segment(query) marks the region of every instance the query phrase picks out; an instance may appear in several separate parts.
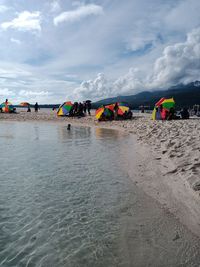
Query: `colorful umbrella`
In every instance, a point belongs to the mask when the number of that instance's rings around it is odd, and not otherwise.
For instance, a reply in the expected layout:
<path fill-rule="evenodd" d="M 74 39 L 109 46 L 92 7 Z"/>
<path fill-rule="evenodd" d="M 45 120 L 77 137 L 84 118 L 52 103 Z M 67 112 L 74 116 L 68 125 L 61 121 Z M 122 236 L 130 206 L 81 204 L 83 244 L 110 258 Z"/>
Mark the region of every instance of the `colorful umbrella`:
<path fill-rule="evenodd" d="M 110 104 L 105 106 L 101 106 L 100 108 L 96 110 L 96 118 L 99 119 L 102 115 L 102 114 L 108 118 L 111 118 L 113 116 L 115 108 L 116 103 L 112 104 Z M 117 114 L 122 116 L 127 111 L 128 113 L 129 109 L 128 104 L 120 102 L 118 103 L 117 104 Z"/>
<path fill-rule="evenodd" d="M 96 111 L 95 115 L 97 119 L 100 119 L 102 115 L 106 117 L 108 119 L 112 117 L 113 115 L 114 106 L 112 105 L 105 105 L 107 106 L 102 106 L 96 110 Z"/>
<path fill-rule="evenodd" d="M 9 102 L 3 102 L 1 105 L 2 112 L 6 113 L 10 113 L 14 111 L 14 109 L 13 105 Z"/>
<path fill-rule="evenodd" d="M 124 113 L 129 111 L 129 107 L 123 103 L 118 103 L 118 109 L 117 114 L 121 116 L 125 114 Z"/>
<path fill-rule="evenodd" d="M 128 105 L 127 103 L 119 102 L 118 103 L 107 105 L 106 108 L 108 108 L 114 112 L 115 108 L 115 105 L 117 105 L 117 114 L 121 116 L 127 111 L 128 113 L 129 109 Z"/>
<path fill-rule="evenodd" d="M 106 105 L 105 108 L 110 110 L 113 111 L 114 111 L 114 108 L 115 104 L 108 104 L 110 105 Z"/>
<path fill-rule="evenodd" d="M 165 117 L 165 113 L 175 106 L 175 102 L 173 98 L 165 99 L 167 98 L 161 98 L 155 105 L 155 107 L 152 114 L 152 119 L 155 120 L 163 119 Z M 156 108 L 160 107 L 162 104 L 162 112 L 156 110 Z"/>
<path fill-rule="evenodd" d="M 100 117 L 101 117 L 103 113 L 105 108 L 103 106 L 99 108 L 98 108 L 95 113 L 95 117 L 98 119 L 100 119 Z"/>
<path fill-rule="evenodd" d="M 104 112 L 103 112 L 106 118 L 110 118 L 113 114 L 112 108 L 111 110 L 109 107 L 105 107 Z"/>
<path fill-rule="evenodd" d="M 30 106 L 30 103 L 26 102 L 22 102 L 21 101 L 20 106 L 26 107 Z"/>
<path fill-rule="evenodd" d="M 60 106 L 57 113 L 58 116 L 65 116 L 69 115 L 71 110 L 72 110 L 73 106 L 72 102 L 70 100 L 69 102 L 65 102 L 61 105 Z"/>
<path fill-rule="evenodd" d="M 168 109 L 166 110 L 170 110 L 170 108 L 174 108 L 175 104 L 175 102 L 173 98 L 169 98 L 171 99 L 165 99 L 162 103 L 163 108 Z"/>
<path fill-rule="evenodd" d="M 166 98 L 161 98 L 155 105 L 156 107 L 160 106 L 165 99 Z"/>

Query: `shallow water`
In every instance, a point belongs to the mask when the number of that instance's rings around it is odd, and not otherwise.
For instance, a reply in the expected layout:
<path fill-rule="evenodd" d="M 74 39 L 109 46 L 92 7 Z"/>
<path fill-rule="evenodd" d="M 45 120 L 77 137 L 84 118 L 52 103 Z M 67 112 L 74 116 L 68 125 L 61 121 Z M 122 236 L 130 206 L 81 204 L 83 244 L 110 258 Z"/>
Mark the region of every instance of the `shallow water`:
<path fill-rule="evenodd" d="M 125 158 L 127 149 L 134 148 L 133 139 L 128 135 L 122 134 L 116 131 L 96 128 L 72 127 L 71 132 L 62 124 L 57 125 L 53 123 L 1 122 L 0 127 L 0 143 L 1 151 L 0 160 L 1 166 L 0 185 L 0 266 L 89 266 L 199 266 L 200 258 L 200 242 L 171 215 L 167 213 L 155 202 L 134 186 L 127 175 Z"/>

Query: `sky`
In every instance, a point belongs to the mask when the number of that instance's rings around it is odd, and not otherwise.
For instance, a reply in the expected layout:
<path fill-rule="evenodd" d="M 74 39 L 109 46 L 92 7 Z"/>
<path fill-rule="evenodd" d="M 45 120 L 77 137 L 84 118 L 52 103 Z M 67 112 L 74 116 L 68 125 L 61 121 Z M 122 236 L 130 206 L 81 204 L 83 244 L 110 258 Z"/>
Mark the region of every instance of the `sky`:
<path fill-rule="evenodd" d="M 90 99 L 94 101 L 105 98 L 120 95 L 131 95 L 146 90 L 166 89 L 174 85 L 200 80 L 200 0 L 87 0 L 83 1 L 69 0 L 0 0 L 0 99 L 3 103 L 6 97 L 15 104 L 25 101 L 32 103 L 61 103 L 68 100 L 79 101 Z"/>

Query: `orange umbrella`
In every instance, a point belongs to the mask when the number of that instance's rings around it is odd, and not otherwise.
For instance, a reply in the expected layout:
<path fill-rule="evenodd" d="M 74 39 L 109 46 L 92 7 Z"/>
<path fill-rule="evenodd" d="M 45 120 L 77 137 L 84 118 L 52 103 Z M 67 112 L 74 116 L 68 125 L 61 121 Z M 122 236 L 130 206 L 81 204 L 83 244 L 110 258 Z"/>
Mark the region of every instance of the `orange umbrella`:
<path fill-rule="evenodd" d="M 30 105 L 30 103 L 26 102 L 22 102 L 21 104 L 20 102 L 20 106 L 26 107 Z"/>

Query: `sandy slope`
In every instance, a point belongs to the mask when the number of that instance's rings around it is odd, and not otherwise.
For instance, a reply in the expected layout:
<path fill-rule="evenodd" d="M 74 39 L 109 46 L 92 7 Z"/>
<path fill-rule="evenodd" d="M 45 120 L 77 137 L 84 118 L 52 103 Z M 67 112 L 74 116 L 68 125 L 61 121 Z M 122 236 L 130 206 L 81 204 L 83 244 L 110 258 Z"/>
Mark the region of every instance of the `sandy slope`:
<path fill-rule="evenodd" d="M 56 112 L 49 110 L 41 110 L 37 113 L 33 112 L 29 113 L 21 111 L 17 114 L 0 114 L 0 120 L 7 120 L 26 121 L 33 120 L 58 122 L 100 127 L 113 128 L 119 129 L 134 134 L 137 139 L 136 143 L 137 157 L 136 162 L 130 162 L 128 169 L 130 176 L 138 186 L 142 187 L 143 190 L 156 199 L 172 212 L 185 224 L 194 232 L 200 236 L 200 144 L 200 120 L 196 119 L 192 119 L 185 121 L 152 121 L 149 114 L 135 114 L 133 120 L 129 121 L 125 121 L 99 122 L 95 120 L 94 115 L 81 118 L 77 118 L 57 117 Z M 130 159 L 132 151 L 130 147 L 130 151 L 126 151 Z"/>

